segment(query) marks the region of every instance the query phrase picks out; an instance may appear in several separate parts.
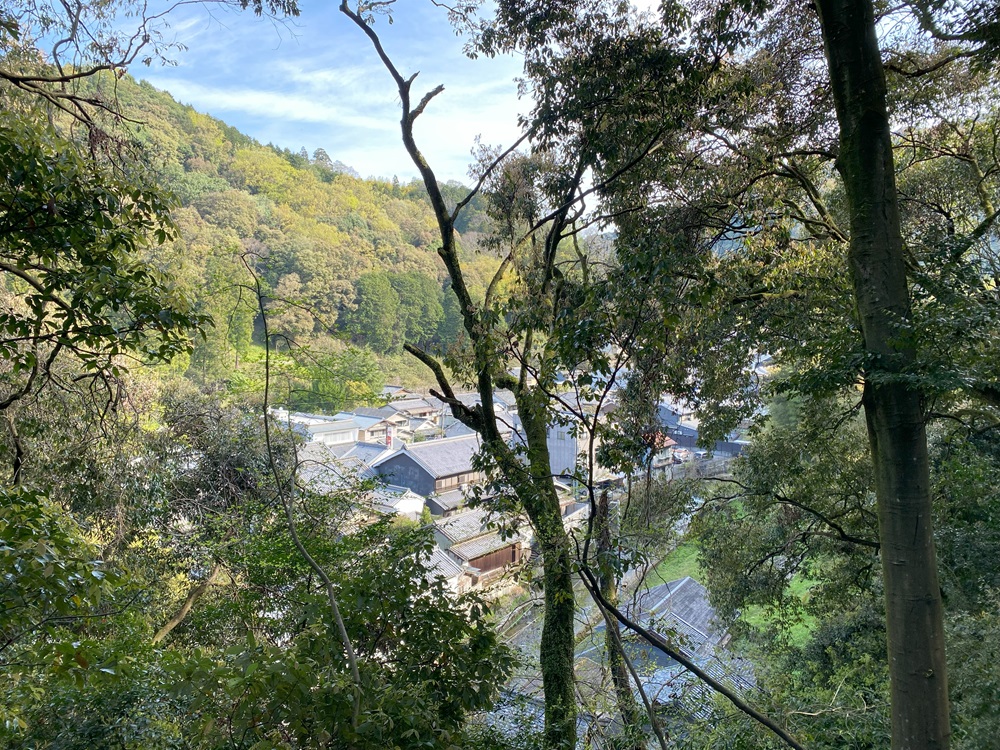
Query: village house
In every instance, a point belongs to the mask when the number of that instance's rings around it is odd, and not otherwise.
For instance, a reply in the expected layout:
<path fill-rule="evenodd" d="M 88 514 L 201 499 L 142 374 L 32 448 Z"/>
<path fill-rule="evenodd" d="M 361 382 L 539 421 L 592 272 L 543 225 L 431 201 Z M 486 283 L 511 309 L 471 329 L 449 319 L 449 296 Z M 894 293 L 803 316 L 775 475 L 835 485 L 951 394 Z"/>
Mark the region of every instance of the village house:
<path fill-rule="evenodd" d="M 427 576 L 429 580 L 441 579 L 448 591 L 454 595 L 458 595 L 466 592 L 475 586 L 476 575 L 474 571 L 465 568 L 436 545 L 432 550 L 426 564 L 427 568 Z"/>
<path fill-rule="evenodd" d="M 381 396 L 388 401 L 392 401 L 405 399 L 413 397 L 415 394 L 400 385 L 387 385 L 382 388 Z"/>
<path fill-rule="evenodd" d="M 416 419 L 438 421 L 443 405 L 438 399 L 431 397 L 426 398 L 411 398 L 391 402 L 386 406 L 404 415 L 410 419 Z"/>
<path fill-rule="evenodd" d="M 345 505 L 345 513 L 353 517 L 352 524 L 364 523 L 364 516 L 373 512 L 385 515 L 397 515 L 413 520 L 420 520 L 425 504 L 424 498 L 405 487 L 385 483 L 369 466 L 371 459 L 386 451 L 385 447 L 371 444 L 337 445 L 330 446 L 318 441 L 300 446 L 297 451 L 299 466 L 297 481 L 303 487 L 318 493 L 331 493 L 352 489 L 348 511 Z"/>
<path fill-rule="evenodd" d="M 338 420 L 351 420 L 358 426 L 358 435 L 357 440 L 361 442 L 387 444 L 387 438 L 392 434 L 393 424 L 388 419 L 379 416 L 365 415 L 352 412 L 340 412 L 332 418 Z"/>
<path fill-rule="evenodd" d="M 499 521 L 491 517 L 488 510 L 480 507 L 434 522 L 434 536 L 439 548 L 471 575 L 473 586 L 481 586 L 494 580 L 511 566 L 519 564 L 528 557 L 531 534 L 528 528 L 519 528 L 512 537 L 502 534 L 498 527 Z"/>
<path fill-rule="evenodd" d="M 340 417 L 293 412 L 281 409 L 272 409 L 270 413 L 275 420 L 301 436 L 308 442 L 318 442 L 328 445 L 356 443 L 359 438 L 359 426 L 350 416 Z"/>
<path fill-rule="evenodd" d="M 547 442 L 550 458 L 550 470 L 554 476 L 568 477 L 581 472 L 585 474 L 590 466 L 594 467 L 594 481 L 605 481 L 615 478 L 613 474 L 599 464 L 596 457 L 601 441 L 599 433 L 591 443 L 589 431 L 574 414 L 564 412 L 557 415 L 549 426 L 547 433 Z M 614 403 L 602 405 L 600 417 L 602 420 L 614 407 Z"/>
<path fill-rule="evenodd" d="M 424 497 L 428 497 L 481 482 L 485 476 L 473 466 L 473 460 L 480 449 L 481 443 L 478 435 L 473 434 L 403 445 L 397 450 L 374 461 L 372 467 L 377 473 L 393 483 L 407 488 Z"/>

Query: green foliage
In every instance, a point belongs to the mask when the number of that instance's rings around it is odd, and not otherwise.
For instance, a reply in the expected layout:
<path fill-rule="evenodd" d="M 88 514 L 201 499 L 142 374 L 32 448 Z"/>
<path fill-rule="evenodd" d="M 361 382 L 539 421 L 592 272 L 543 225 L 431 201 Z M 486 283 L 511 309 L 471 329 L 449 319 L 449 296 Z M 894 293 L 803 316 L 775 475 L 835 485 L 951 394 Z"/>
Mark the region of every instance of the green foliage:
<path fill-rule="evenodd" d="M 426 347 L 436 336 L 445 314 L 442 304 L 442 292 L 437 282 L 432 278 L 417 272 L 391 275 L 389 281 L 399 298 L 399 322 L 403 329 L 404 341 L 420 347 Z"/>
<path fill-rule="evenodd" d="M 381 398 L 383 376 L 375 356 L 370 350 L 349 346 L 339 352 L 326 354 L 304 350 L 293 352 L 300 364 L 306 387 L 292 389 L 288 398 L 289 405 L 299 410 L 332 414 L 361 405 L 369 405 Z"/>
<path fill-rule="evenodd" d="M 109 572 L 99 556 L 97 549 L 71 517 L 57 504 L 38 492 L 14 488 L 0 490 L 0 592 L 4 615 L 0 625 L 0 652 L 6 651 L 3 669 L 8 675 L 19 666 L 11 663 L 8 649 L 16 651 L 46 642 L 62 623 L 85 617 L 100 603 L 109 586 Z"/>
<path fill-rule="evenodd" d="M 193 310 L 187 296 L 167 277 L 141 258 L 146 248 L 161 244 L 173 236 L 168 204 L 142 173 L 124 175 L 78 154 L 78 149 L 30 117 L 5 112 L 0 117 L 0 203 L 5 207 L 0 224 L 0 355 L 9 369 L 3 401 L 4 405 L 32 390 L 37 379 L 47 378 L 53 361 L 60 356 L 74 357 L 88 378 L 118 378 L 121 366 L 116 355 L 133 354 L 150 361 L 165 361 L 190 349 L 190 337 L 206 320 Z"/>
<path fill-rule="evenodd" d="M 997 675 L 996 665 L 1000 655 L 1000 620 L 997 616 L 997 603 L 994 591 L 986 597 L 982 611 L 962 613 L 950 619 L 948 627 L 949 684 L 952 700 L 955 747 L 959 750 L 987 747 L 994 742 L 1000 731 L 1000 716 L 996 710 L 1000 697 L 1000 682 Z"/>
<path fill-rule="evenodd" d="M 442 580 L 427 581 L 425 562 L 431 546 L 425 529 L 396 526 L 385 519 L 334 540 L 326 523 L 301 525 L 312 554 L 328 571 L 336 571 L 339 600 L 362 673 L 361 722 L 352 729 L 353 688 L 333 623 L 329 621 L 325 593 L 314 584 L 310 570 L 298 556 L 281 524 L 267 526 L 267 533 L 250 538 L 232 564 L 245 582 L 223 610 L 215 609 L 213 620 L 199 625 L 217 633 L 224 626 L 218 615 L 227 610 L 242 623 L 246 637 L 214 657 L 204 652 L 177 666 L 176 691 L 190 701 L 200 718 L 201 747 L 213 747 L 227 743 L 234 732 L 245 737 L 247 747 L 257 741 L 284 742 L 296 747 L 323 746 L 325 742 L 354 747 L 445 747 L 454 742 L 466 713 L 489 705 L 510 667 L 510 656 L 489 627 L 485 603 L 472 595 L 456 600 L 446 591 Z M 326 507 L 326 519 L 337 517 L 337 501 L 318 498 L 307 500 L 313 512 Z M 261 612 L 256 604 L 262 591 L 273 591 L 270 612 Z"/>
<path fill-rule="evenodd" d="M 260 336 L 260 321 L 245 261 L 262 280 L 270 298 L 275 332 L 308 346 L 326 337 L 353 335 L 358 343 L 367 343 L 367 334 L 375 334 L 370 347 L 381 355 L 400 352 L 403 338 L 428 347 L 455 341 L 461 324 L 457 309 L 441 296 L 441 273 L 433 245 L 437 226 L 422 187 L 363 180 L 324 151 L 311 161 L 293 152 L 262 146 L 224 123 L 180 104 L 148 84 L 124 77 L 97 75 L 79 82 L 81 94 L 115 101 L 124 113 L 143 120 L 143 127 L 121 137 L 141 145 L 165 184 L 182 202 L 172 213 L 177 229 L 166 243 L 146 250 L 146 260 L 175 278 L 175 289 L 190 298 L 197 313 L 211 317 L 206 340 L 195 340 L 188 376 L 203 384 L 235 379 L 247 385 L 262 380 L 247 356 Z M 401 302 L 388 325 L 374 325 L 375 330 L 357 334 L 358 316 L 352 316 L 362 275 L 388 273 Z M 484 288 L 498 262 L 491 254 L 469 253 L 475 289 Z M 455 201 L 464 196 L 466 190 L 457 184 L 447 187 Z M 429 378 L 422 373 L 415 383 L 426 384 Z"/>
<path fill-rule="evenodd" d="M 157 417 L 161 427 L 145 436 L 122 461 L 122 476 L 109 471 L 91 476 L 105 496 L 76 504 L 73 514 L 35 491 L 6 490 L 0 504 L 0 639 L 3 713 L 0 740 L 19 747 L 252 748 L 262 742 L 284 747 L 461 747 L 466 715 L 489 707 L 511 668 L 511 654 L 492 631 L 487 604 L 473 594 L 455 599 L 442 580 L 429 580 L 427 562 L 432 542 L 427 529 L 372 518 L 357 524 L 369 486 L 348 486 L 324 496 L 301 491 L 292 509 L 299 534 L 313 556 L 332 575 L 363 676 L 361 723 L 352 729 L 353 686 L 323 589 L 292 543 L 283 511 L 275 505 L 271 465 L 259 415 L 251 405 L 227 404 L 174 384 Z M 273 461 L 282 475 L 294 468 L 289 437 L 275 428 Z M 194 603 L 164 636 L 152 637 L 187 601 Z M 97 558 L 98 537 L 111 562 Z M 95 539 L 83 533 L 77 519 L 85 519 Z M 112 568 L 129 571 L 127 578 L 109 575 Z"/>
<path fill-rule="evenodd" d="M 645 584 L 650 587 L 674 581 L 689 576 L 697 580 L 701 578 L 698 560 L 698 548 L 696 544 L 690 541 L 685 541 L 673 550 L 654 568 L 646 575 Z"/>
<path fill-rule="evenodd" d="M 356 291 L 355 307 L 346 317 L 346 329 L 358 340 L 366 343 L 376 351 L 382 353 L 398 353 L 402 348 L 401 331 L 398 325 L 400 297 L 392 285 L 388 274 L 380 272 L 366 274 L 360 277 L 355 285 Z"/>

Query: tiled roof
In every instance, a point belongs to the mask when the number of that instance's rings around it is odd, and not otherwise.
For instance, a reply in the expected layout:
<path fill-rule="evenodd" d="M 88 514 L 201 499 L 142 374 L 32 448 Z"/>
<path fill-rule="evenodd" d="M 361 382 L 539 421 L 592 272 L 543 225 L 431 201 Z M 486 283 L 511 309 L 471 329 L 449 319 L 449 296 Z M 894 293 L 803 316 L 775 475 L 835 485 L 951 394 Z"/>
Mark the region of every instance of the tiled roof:
<path fill-rule="evenodd" d="M 497 389 L 494 393 L 494 400 L 495 404 L 501 404 L 507 408 L 516 407 L 516 400 L 512 391 L 505 389 Z"/>
<path fill-rule="evenodd" d="M 482 402 L 478 392 L 467 392 L 465 393 L 456 393 L 455 398 L 465 405 L 471 407 Z"/>
<path fill-rule="evenodd" d="M 433 498 L 434 502 L 444 511 L 451 510 L 459 507 L 465 500 L 465 493 L 460 489 L 455 489 L 435 495 Z"/>
<path fill-rule="evenodd" d="M 504 548 L 520 541 L 519 536 L 503 540 L 498 532 L 494 532 L 452 545 L 448 551 L 454 555 L 464 560 L 469 561 L 481 556 Z"/>
<path fill-rule="evenodd" d="M 426 400 L 421 398 L 414 399 L 405 399 L 391 402 L 390 406 L 395 411 L 419 411 L 423 412 L 437 408 Z"/>
<path fill-rule="evenodd" d="M 463 571 L 462 567 L 438 547 L 434 547 L 427 562 L 427 572 L 429 577 L 433 579 L 439 576 L 447 579 L 451 579 L 460 576 Z"/>
<path fill-rule="evenodd" d="M 384 421 L 383 417 L 371 415 L 363 415 L 350 412 L 341 412 L 336 415 L 336 419 L 352 419 L 360 428 L 367 429 Z"/>
<path fill-rule="evenodd" d="M 359 442 L 325 446 L 331 456 L 337 458 L 356 458 L 370 466 L 376 459 L 389 450 L 384 444 Z"/>
<path fill-rule="evenodd" d="M 353 413 L 356 415 L 373 417 L 377 417 L 383 419 L 390 417 L 396 414 L 396 410 L 394 408 L 387 406 L 381 407 L 359 407 L 355 408 Z"/>
<path fill-rule="evenodd" d="M 715 613 L 709 602 L 707 589 L 689 576 L 681 579 L 649 589 L 638 598 L 635 604 L 626 609 L 633 613 L 640 613 L 644 619 L 663 620 L 684 636 L 692 651 L 697 651 L 708 645 L 713 646 L 719 642 L 724 634 L 715 624 Z"/>
<path fill-rule="evenodd" d="M 331 420 L 323 423 L 307 425 L 307 429 L 314 434 L 320 433 L 341 432 L 359 429 L 359 425 L 352 419 L 345 419 L 335 420 Z"/>
<path fill-rule="evenodd" d="M 393 485 L 387 485 L 385 486 L 376 488 L 373 493 L 373 501 L 386 507 L 397 508 L 406 500 L 418 500 L 422 502 L 423 498 L 418 495 L 407 488 Z"/>
<path fill-rule="evenodd" d="M 353 457 L 362 461 L 369 466 L 383 454 L 390 450 L 384 445 L 375 443 L 357 442 L 346 452 L 345 457 Z"/>
<path fill-rule="evenodd" d="M 453 543 L 460 543 L 495 531 L 490 527 L 489 518 L 489 512 L 483 508 L 477 508 L 462 513 L 435 521 L 435 525 L 440 532 Z"/>
<path fill-rule="evenodd" d="M 475 431 L 464 424 L 456 420 L 452 421 L 449 421 L 444 429 L 445 437 L 456 437 L 473 434 Z"/>
<path fill-rule="evenodd" d="M 426 441 L 405 446 L 405 451 L 419 461 L 433 476 L 440 478 L 473 471 L 472 458 L 479 452 L 481 444 L 477 434 Z"/>

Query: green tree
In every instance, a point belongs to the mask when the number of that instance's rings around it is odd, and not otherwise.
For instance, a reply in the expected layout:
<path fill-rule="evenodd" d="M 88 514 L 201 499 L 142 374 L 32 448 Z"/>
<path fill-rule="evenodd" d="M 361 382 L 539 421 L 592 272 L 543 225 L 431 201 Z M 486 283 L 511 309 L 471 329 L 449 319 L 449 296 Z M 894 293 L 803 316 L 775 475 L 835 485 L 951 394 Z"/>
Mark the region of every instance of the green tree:
<path fill-rule="evenodd" d="M 344 328 L 358 341 L 366 344 L 376 351 L 382 353 L 398 352 L 402 343 L 399 322 L 400 296 L 393 287 L 388 274 L 379 272 L 364 274 L 355 283 L 355 296 L 354 308 L 344 315 Z"/>
<path fill-rule="evenodd" d="M 289 396 L 289 404 L 298 410 L 323 412 L 331 414 L 357 406 L 373 404 L 380 399 L 383 378 L 377 358 L 369 349 L 350 346 L 338 352 L 324 353 L 308 349 L 293 352 L 304 371 L 305 387 L 293 389 Z"/>
<path fill-rule="evenodd" d="M 682 4 L 664 6 L 656 25 L 620 15 L 602 5 L 585 3 L 547 13 L 531 3 L 500 4 L 496 22 L 482 36 L 487 50 L 514 44 L 525 48 L 538 104 L 535 120 L 542 138 L 592 152 L 597 175 L 627 173 L 603 197 L 620 230 L 618 259 L 642 280 L 671 264 L 656 285 L 666 312 L 663 336 L 636 353 L 665 374 L 661 381 L 701 405 L 705 438 L 723 433 L 752 409 L 753 396 L 739 373 L 747 366 L 747 351 L 762 346 L 802 364 L 789 388 L 825 395 L 861 380 L 879 503 L 893 697 L 894 747 L 947 746 L 947 701 L 941 608 L 934 553 L 925 429 L 927 399 L 954 385 L 952 363 L 969 372 L 965 395 L 983 399 L 979 369 L 960 351 L 935 360 L 921 330 L 939 330 L 943 319 L 970 321 L 962 295 L 952 295 L 948 306 L 932 304 L 940 315 L 926 318 L 923 263 L 942 272 L 948 265 L 933 249 L 914 264 L 917 247 L 904 248 L 889 116 L 914 123 L 909 137 L 924 149 L 913 160 L 950 154 L 983 187 L 991 182 L 976 149 L 925 148 L 937 135 L 930 121 L 958 125 L 958 138 L 975 130 L 924 105 L 939 73 L 950 66 L 960 80 L 967 56 L 995 53 L 995 26 L 978 6 L 952 15 L 922 4 L 895 10 L 912 33 L 879 37 L 872 3 L 820 3 L 814 16 L 775 2 L 749 9 L 721 1 L 693 14 Z M 978 235 L 990 232 L 990 213 L 981 221 L 957 221 L 975 230 L 956 236 L 954 261 L 976 251 Z M 720 258 L 754 258 L 735 293 Z M 694 316 L 726 323 L 691 326 L 672 313 L 691 302 Z M 916 194 L 925 212 L 948 218 L 947 202 L 936 205 L 930 193 Z M 969 289 L 974 308 L 987 297 L 981 276 Z M 783 258 L 798 257 L 800 277 L 790 280 Z M 987 313 L 970 329 L 988 338 L 991 322 Z M 701 80 L 694 100 L 677 83 Z M 687 364 L 662 366 L 672 348 Z M 773 338 L 752 335 L 749 326 L 782 333 Z M 685 266 L 676 251 L 683 248 L 697 262 Z M 832 98 L 820 83 L 817 70 L 829 77 Z M 904 601 L 920 601 L 919 617 Z M 836 286 L 819 289 L 819 277 Z M 835 296 L 847 280 L 847 297 Z M 685 301 L 685 289 L 702 289 Z"/>
<path fill-rule="evenodd" d="M 442 296 L 440 288 L 434 279 L 418 272 L 394 274 L 389 277 L 390 284 L 399 297 L 399 322 L 403 329 L 403 341 L 424 348 L 433 338 L 445 315 L 441 300 Z"/>
<path fill-rule="evenodd" d="M 156 188 L 145 178 L 124 176 L 78 154 L 77 148 L 32 118 L 5 112 L 0 121 L 0 157 L 4 178 L 0 184 L 0 200 L 6 208 L 0 221 L 0 267 L 4 299 L 0 314 L 0 355 L 9 369 L 0 403 L 5 408 L 51 379 L 57 358 L 68 357 L 78 361 L 83 379 L 112 384 L 121 374 L 119 355 L 132 354 L 151 361 L 165 361 L 190 348 L 190 336 L 205 322 L 182 293 L 171 286 L 167 277 L 142 259 L 142 252 L 151 245 L 161 244 L 173 235 L 168 206 Z"/>

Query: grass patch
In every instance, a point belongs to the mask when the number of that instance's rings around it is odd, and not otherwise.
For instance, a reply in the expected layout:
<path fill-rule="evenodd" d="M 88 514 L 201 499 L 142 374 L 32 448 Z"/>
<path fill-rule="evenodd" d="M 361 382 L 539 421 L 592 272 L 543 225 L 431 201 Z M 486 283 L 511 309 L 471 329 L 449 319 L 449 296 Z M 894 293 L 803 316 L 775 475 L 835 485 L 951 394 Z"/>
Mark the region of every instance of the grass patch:
<path fill-rule="evenodd" d="M 752 627 L 760 630 L 764 630 L 773 625 L 780 625 L 780 618 L 777 614 L 768 612 L 763 606 L 749 606 L 741 613 L 740 619 Z M 791 645 L 800 647 L 806 644 L 815 628 L 816 623 L 815 618 L 809 615 L 803 615 L 801 620 L 787 628 L 788 637 Z M 808 598 L 811 589 L 815 582 L 797 574 L 791 580 L 788 587 L 789 594 L 805 602 Z"/>
<path fill-rule="evenodd" d="M 648 573 L 645 579 L 645 587 L 649 588 L 689 576 L 698 581 L 701 576 L 698 560 L 698 548 L 695 542 L 685 541 L 668 554 L 656 567 Z"/>

